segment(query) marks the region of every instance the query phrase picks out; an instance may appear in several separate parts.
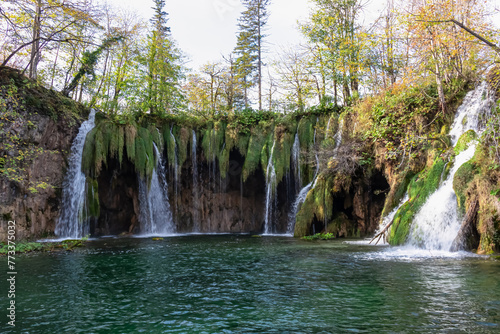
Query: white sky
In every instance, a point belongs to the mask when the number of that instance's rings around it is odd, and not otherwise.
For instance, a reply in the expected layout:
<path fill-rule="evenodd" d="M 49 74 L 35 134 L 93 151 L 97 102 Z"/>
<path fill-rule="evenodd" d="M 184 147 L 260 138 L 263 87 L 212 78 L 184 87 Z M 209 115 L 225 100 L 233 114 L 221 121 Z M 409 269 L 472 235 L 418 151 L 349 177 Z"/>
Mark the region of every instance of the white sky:
<path fill-rule="evenodd" d="M 172 36 L 178 43 L 181 50 L 189 57 L 190 61 L 186 66 L 195 70 L 205 63 L 221 59 L 221 55 L 228 55 L 236 46 L 237 20 L 243 9 L 240 0 L 166 0 L 165 11 L 170 14 L 168 24 L 171 28 Z M 309 16 L 309 0 L 272 0 L 269 9 L 270 15 L 267 27 L 267 50 L 266 59 L 272 59 L 281 46 L 295 45 L 305 41 L 297 28 L 297 20 L 304 21 Z M 114 6 L 128 8 L 147 19 L 153 16 L 153 1 L 121 0 L 109 0 Z M 366 11 L 367 16 L 376 16 L 379 6 L 375 4 L 385 0 L 371 0 L 372 4 Z"/>

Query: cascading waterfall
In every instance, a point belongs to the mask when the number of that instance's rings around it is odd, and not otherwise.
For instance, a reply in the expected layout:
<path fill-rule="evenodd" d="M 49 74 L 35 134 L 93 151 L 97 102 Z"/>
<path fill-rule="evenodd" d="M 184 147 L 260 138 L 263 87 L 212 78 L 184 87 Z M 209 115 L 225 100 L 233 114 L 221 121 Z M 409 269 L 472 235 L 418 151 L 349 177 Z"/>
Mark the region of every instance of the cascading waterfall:
<path fill-rule="evenodd" d="M 292 147 L 292 152 L 291 156 L 292 160 L 291 162 L 293 171 L 294 172 L 295 182 L 295 189 L 300 189 L 302 182 L 301 183 L 300 156 L 300 143 L 298 133 L 296 133 L 294 143 Z"/>
<path fill-rule="evenodd" d="M 196 133 L 193 129 L 192 134 L 192 157 L 193 163 L 192 161 L 193 171 L 193 203 L 194 207 L 193 222 L 193 232 L 199 232 L 200 227 L 199 208 L 199 189 L 198 182 L 199 178 L 197 160 L 197 138 Z"/>
<path fill-rule="evenodd" d="M 170 130 L 170 135 L 175 147 L 174 160 L 174 192 L 176 197 L 178 197 L 179 189 L 179 176 L 178 149 L 175 137 L 173 133 L 173 127 L 171 127 Z M 174 211 L 177 212 L 177 201 L 174 201 Z"/>
<path fill-rule="evenodd" d="M 490 115 L 493 105 L 494 107 L 495 101 L 494 93 L 490 90 L 486 82 L 482 82 L 476 89 L 468 93 L 464 99 L 462 105 L 458 108 L 453 125 L 449 133 L 451 137 L 453 145 L 456 145 L 461 135 L 469 130 L 475 130 L 478 134 L 484 130 L 487 117 Z"/>
<path fill-rule="evenodd" d="M 291 212 L 289 214 L 286 234 L 293 237 L 296 218 L 297 214 L 300 208 L 300 206 L 305 200 L 310 189 L 314 187 L 316 183 L 319 170 L 319 160 L 318 153 L 316 150 L 315 154 L 316 164 L 316 169 L 315 174 L 312 181 L 302 188 L 296 198 L 295 202 L 293 203 Z M 313 142 L 316 143 L 316 130 L 315 128 Z"/>
<path fill-rule="evenodd" d="M 157 162 L 152 174 L 150 187 L 148 188 L 147 181 L 139 176 L 139 191 L 140 213 L 139 221 L 140 221 L 142 234 L 149 235 L 168 235 L 174 233 L 174 226 L 168 198 L 168 185 L 165 176 L 165 170 L 158 147 L 154 146 Z"/>
<path fill-rule="evenodd" d="M 326 139 L 329 135 L 329 133 L 331 122 L 332 116 L 329 117 L 331 118 L 329 118 L 325 132 L 325 137 Z"/>
<path fill-rule="evenodd" d="M 344 124 L 344 119 L 340 119 L 338 130 L 334 138 L 336 144 L 335 145 L 335 152 L 338 150 L 342 142 L 342 136 Z"/>
<path fill-rule="evenodd" d="M 58 237 L 65 238 L 81 238 L 89 234 L 89 229 L 88 222 L 85 221 L 86 179 L 85 175 L 81 170 L 83 150 L 87 134 L 95 127 L 95 110 L 92 109 L 88 120 L 81 124 L 78 134 L 72 144 L 68 170 L 63 185 L 62 204 L 61 215 L 56 224 L 55 233 Z"/>
<path fill-rule="evenodd" d="M 448 251 L 457 235 L 461 225 L 456 197 L 453 187 L 453 180 L 456 172 L 463 164 L 473 158 L 477 144 L 474 142 L 465 150 L 456 156 L 453 167 L 445 181 L 440 186 L 427 200 L 416 215 L 410 233 L 407 244 L 416 247 L 431 250 L 443 250 Z M 462 105 L 461 105 L 458 110 L 450 133 L 454 146 L 462 134 L 469 130 L 474 130 L 479 136 L 484 130 L 484 123 L 480 120 L 489 113 L 494 103 L 494 99 L 493 94 L 489 92 L 486 83 L 483 83 L 473 91 L 467 94 Z"/>
<path fill-rule="evenodd" d="M 266 201 L 265 206 L 266 208 L 265 215 L 264 234 L 272 234 L 273 232 L 272 224 L 275 198 L 276 190 L 276 177 L 275 168 L 273 160 L 275 144 L 276 144 L 276 140 L 274 140 L 272 148 L 270 154 L 267 167 L 266 174 Z"/>
<path fill-rule="evenodd" d="M 388 225 L 392 223 L 396 215 L 399 210 L 409 199 L 409 195 L 410 194 L 406 193 L 397 206 L 387 215 L 383 218 L 381 224 L 380 222 L 379 228 L 375 231 L 374 235 L 376 236 L 372 241 L 379 238 L 377 236 L 388 227 Z M 380 238 L 382 239 L 385 244 L 386 241 L 386 236 L 384 236 Z"/>

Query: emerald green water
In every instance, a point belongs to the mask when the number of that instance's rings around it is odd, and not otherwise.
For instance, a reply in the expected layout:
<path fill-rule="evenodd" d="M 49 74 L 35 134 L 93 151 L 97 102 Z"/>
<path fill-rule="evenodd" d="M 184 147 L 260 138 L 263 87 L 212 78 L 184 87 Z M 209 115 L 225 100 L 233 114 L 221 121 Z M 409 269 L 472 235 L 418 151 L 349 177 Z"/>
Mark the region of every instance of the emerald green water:
<path fill-rule="evenodd" d="M 278 237 L 253 238 L 246 236 L 185 236 L 156 241 L 148 239 L 102 239 L 91 242 L 89 247 L 72 252 L 19 256 L 17 260 L 16 329 L 9 328 L 3 315 L 0 333 L 307 333 L 450 332 L 489 333 L 500 332 L 500 262 L 488 258 L 466 256 L 436 257 L 404 250 L 338 242 L 310 242 Z M 0 304 L 4 311 L 7 306 L 7 283 L 3 278 L 0 283 Z M 6 269 L 6 258 L 0 258 L 0 266 Z"/>

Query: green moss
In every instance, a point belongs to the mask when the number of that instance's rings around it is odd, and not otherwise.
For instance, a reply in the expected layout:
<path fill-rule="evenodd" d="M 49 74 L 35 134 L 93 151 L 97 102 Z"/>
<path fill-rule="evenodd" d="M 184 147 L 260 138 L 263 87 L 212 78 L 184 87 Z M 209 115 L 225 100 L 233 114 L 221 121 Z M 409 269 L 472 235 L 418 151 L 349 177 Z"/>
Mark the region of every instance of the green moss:
<path fill-rule="evenodd" d="M 108 153 L 107 148 L 108 148 L 106 144 L 103 135 L 103 133 L 99 127 L 95 134 L 94 141 L 94 165 L 95 175 L 99 175 L 100 172 L 102 168 L 102 164 L 106 162 Z"/>
<path fill-rule="evenodd" d="M 152 175 L 152 172 L 156 164 L 156 159 L 154 154 L 153 139 L 151 134 L 146 128 L 140 127 L 138 129 L 138 135 L 135 142 L 136 152 L 135 157 L 136 155 L 135 165 L 136 171 L 143 177 Z"/>
<path fill-rule="evenodd" d="M 414 217 L 418 212 L 429 196 L 438 188 L 445 165 L 445 161 L 441 158 L 437 158 L 432 167 L 427 170 L 425 170 L 413 177 L 408 187 L 409 199 L 396 213 L 389 237 L 390 244 L 395 245 L 400 245 L 404 243 L 408 237 L 411 225 Z"/>
<path fill-rule="evenodd" d="M 95 175 L 95 137 L 98 130 L 96 127 L 87 134 L 84 146 L 82 157 L 82 171 L 87 175 Z"/>
<path fill-rule="evenodd" d="M 331 222 L 333 216 L 334 188 L 335 176 L 332 174 L 320 174 L 314 188 L 310 190 L 296 217 L 295 236 L 300 237 L 310 234 L 311 226 L 315 218 L 316 220 L 326 222 Z"/>
<path fill-rule="evenodd" d="M 457 155 L 468 148 L 471 142 L 477 139 L 477 135 L 474 130 L 470 130 L 466 132 L 465 132 L 459 139 L 457 143 L 454 148 L 454 153 Z"/>
<path fill-rule="evenodd" d="M 317 234 L 310 236 L 306 236 L 302 237 L 302 239 L 307 241 L 320 240 L 331 240 L 336 238 L 336 235 L 332 233 L 317 233 Z"/>
<path fill-rule="evenodd" d="M 239 135 L 235 144 L 235 145 L 242 156 L 245 157 L 247 153 L 248 148 L 250 139 L 250 134 L 246 133 L 245 134 L 241 134 Z"/>
<path fill-rule="evenodd" d="M 87 176 L 86 181 L 86 198 L 87 196 L 86 205 L 86 217 L 82 220 L 86 220 L 88 218 L 98 218 L 100 215 L 100 205 L 98 191 L 98 181 Z"/>
<path fill-rule="evenodd" d="M 163 135 L 160 132 L 157 127 L 153 125 L 149 125 L 147 128 L 147 129 L 150 133 L 152 137 L 153 141 L 159 149 L 163 147 L 164 145 Z"/>
<path fill-rule="evenodd" d="M 177 145 L 175 137 L 173 134 L 173 126 L 169 125 L 166 125 L 163 129 L 163 136 L 166 149 L 167 153 L 167 158 L 168 166 L 171 168 L 175 168 L 176 159 L 177 151 Z"/>
<path fill-rule="evenodd" d="M 309 116 L 301 119 L 298 124 L 297 132 L 298 132 L 301 149 L 309 149 L 310 147 L 314 142 L 314 125 L 316 120 L 316 116 Z"/>
<path fill-rule="evenodd" d="M 280 182 L 290 169 L 291 155 L 292 146 L 293 146 L 294 137 L 291 133 L 287 132 L 282 128 L 276 128 L 277 130 L 275 134 L 277 140 L 274 153 L 274 163 L 276 174 L 276 179 L 278 183 Z"/>
<path fill-rule="evenodd" d="M 137 134 L 137 130 L 136 126 L 132 125 L 126 125 L 125 130 L 124 128 L 125 138 L 125 142 L 127 154 L 128 159 L 131 161 L 135 161 L 135 154 L 136 150 L 135 146 L 135 142 Z"/>
<path fill-rule="evenodd" d="M 261 161 L 261 156 L 264 146 L 268 142 L 269 133 L 263 132 L 263 129 L 257 127 L 253 129 L 250 138 L 243 168 L 243 182 L 258 168 Z"/>
<path fill-rule="evenodd" d="M 327 226 L 327 233 L 331 233 L 335 235 L 338 235 L 342 230 L 347 228 L 347 227 L 352 225 L 348 218 L 346 214 L 342 212 L 340 212 L 335 215 L 331 221 Z M 351 235 L 357 234 L 353 231 L 350 235 L 353 234 Z"/>
<path fill-rule="evenodd" d="M 191 129 L 183 127 L 174 126 L 174 135 L 176 138 L 176 142 L 178 143 L 177 147 L 178 161 L 179 167 L 182 167 L 187 159 L 188 155 L 188 150 L 191 146 L 190 144 L 192 140 Z M 179 168 L 179 172 L 183 169 Z"/>
<path fill-rule="evenodd" d="M 465 213 L 466 193 L 468 187 L 470 182 L 474 179 L 475 175 L 479 173 L 479 169 L 474 161 L 468 161 L 459 168 L 455 174 L 453 181 L 453 187 L 457 197 L 458 206 L 463 213 Z"/>

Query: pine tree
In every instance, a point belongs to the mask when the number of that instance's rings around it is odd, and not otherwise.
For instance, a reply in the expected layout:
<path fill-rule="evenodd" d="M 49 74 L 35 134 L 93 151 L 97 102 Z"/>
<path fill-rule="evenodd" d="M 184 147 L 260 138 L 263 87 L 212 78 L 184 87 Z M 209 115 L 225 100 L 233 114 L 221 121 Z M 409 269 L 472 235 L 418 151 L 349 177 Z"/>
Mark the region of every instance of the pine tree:
<path fill-rule="evenodd" d="M 262 110 L 262 67 L 263 39 L 266 37 L 263 32 L 269 16 L 267 10 L 270 0 L 242 0 L 246 8 L 242 13 L 238 24 L 239 32 L 235 52 L 237 55 L 236 64 L 240 80 L 241 80 L 245 95 L 245 106 L 248 107 L 248 89 L 252 87 L 256 84 L 258 87 L 259 110 Z"/>
<path fill-rule="evenodd" d="M 153 30 L 149 37 L 147 63 L 148 73 L 147 77 L 148 89 L 146 105 L 151 113 L 160 115 L 166 113 L 172 113 L 177 106 L 181 97 L 179 86 L 179 80 L 181 76 L 181 66 L 177 64 L 180 56 L 170 37 L 170 29 L 167 25 L 168 15 L 164 10 L 165 0 L 154 0 L 155 5 L 153 8 L 155 12 L 151 22 Z"/>

